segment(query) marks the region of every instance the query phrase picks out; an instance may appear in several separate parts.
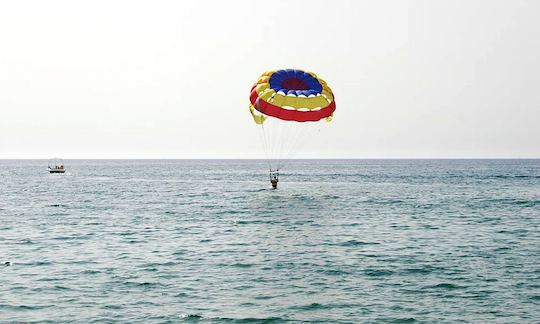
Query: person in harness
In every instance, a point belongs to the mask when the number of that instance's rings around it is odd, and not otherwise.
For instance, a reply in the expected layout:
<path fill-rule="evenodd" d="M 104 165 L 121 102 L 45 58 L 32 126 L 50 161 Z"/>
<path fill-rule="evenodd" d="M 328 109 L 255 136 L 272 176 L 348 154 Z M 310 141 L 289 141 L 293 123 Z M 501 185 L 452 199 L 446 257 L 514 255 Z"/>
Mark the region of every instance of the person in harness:
<path fill-rule="evenodd" d="M 277 189 L 277 187 L 279 180 L 278 178 L 279 174 L 279 170 L 275 170 L 275 171 L 270 170 L 270 181 L 273 188 L 273 189 Z"/>

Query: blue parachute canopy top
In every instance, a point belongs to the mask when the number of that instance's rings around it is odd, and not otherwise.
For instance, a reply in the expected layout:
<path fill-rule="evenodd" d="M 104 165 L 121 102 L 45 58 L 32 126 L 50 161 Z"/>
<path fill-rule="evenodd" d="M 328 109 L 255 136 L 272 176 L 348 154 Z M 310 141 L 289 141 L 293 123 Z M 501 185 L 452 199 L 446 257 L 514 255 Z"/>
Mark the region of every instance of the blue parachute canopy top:
<path fill-rule="evenodd" d="M 308 97 L 311 95 L 316 95 L 322 93 L 322 86 L 317 79 L 310 74 L 301 70 L 291 69 L 284 70 L 279 70 L 272 74 L 269 80 L 270 88 L 277 92 L 282 92 L 289 95 L 294 95 L 298 96 L 302 95 Z"/>

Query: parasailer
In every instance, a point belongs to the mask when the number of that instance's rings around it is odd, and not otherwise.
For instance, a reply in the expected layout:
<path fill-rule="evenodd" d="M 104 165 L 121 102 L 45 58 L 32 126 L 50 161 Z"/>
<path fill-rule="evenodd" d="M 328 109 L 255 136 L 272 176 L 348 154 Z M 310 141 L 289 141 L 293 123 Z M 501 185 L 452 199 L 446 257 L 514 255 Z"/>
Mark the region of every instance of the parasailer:
<path fill-rule="evenodd" d="M 299 145 L 313 137 L 313 131 L 318 131 L 323 124 L 332 120 L 336 106 L 333 93 L 324 80 L 313 73 L 295 69 L 285 69 L 265 72 L 257 80 L 251 89 L 249 109 L 256 124 L 260 125 L 262 140 L 270 171 L 270 180 L 273 188 L 277 188 L 278 178 L 278 170 L 282 169 L 285 159 L 289 159 L 291 153 L 296 153 Z"/>
<path fill-rule="evenodd" d="M 273 189 L 277 189 L 277 185 L 279 181 L 278 177 L 279 175 L 279 170 L 270 170 L 270 181 L 273 188 Z"/>

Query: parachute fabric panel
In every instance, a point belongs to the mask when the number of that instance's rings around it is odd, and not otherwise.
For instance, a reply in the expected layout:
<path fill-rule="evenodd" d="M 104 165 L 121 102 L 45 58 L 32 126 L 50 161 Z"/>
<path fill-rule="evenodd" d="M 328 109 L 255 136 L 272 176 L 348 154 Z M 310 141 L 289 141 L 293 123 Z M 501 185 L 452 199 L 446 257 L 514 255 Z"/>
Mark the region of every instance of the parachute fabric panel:
<path fill-rule="evenodd" d="M 250 103 L 250 106 L 249 106 L 251 114 L 255 122 L 255 123 L 260 125 L 263 124 L 266 119 L 266 117 L 260 114 L 258 114 L 255 112 L 255 108 Z"/>

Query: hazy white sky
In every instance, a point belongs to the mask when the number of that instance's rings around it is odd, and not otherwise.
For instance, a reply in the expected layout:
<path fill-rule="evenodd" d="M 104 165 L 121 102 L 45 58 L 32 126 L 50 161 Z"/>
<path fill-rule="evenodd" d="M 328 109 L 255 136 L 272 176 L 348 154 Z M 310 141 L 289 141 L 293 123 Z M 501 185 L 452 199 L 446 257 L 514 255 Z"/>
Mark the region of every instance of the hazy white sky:
<path fill-rule="evenodd" d="M 265 69 L 300 68 L 314 71 L 327 81 L 336 94 L 337 109 L 334 120 L 314 142 L 307 145 L 300 157 L 342 158 L 443 157 L 540 157 L 540 1 L 194 1 L 0 1 L 0 158 L 48 158 L 55 155 L 70 158 L 254 158 L 263 156 L 256 127 L 247 109 L 250 86 Z"/>

